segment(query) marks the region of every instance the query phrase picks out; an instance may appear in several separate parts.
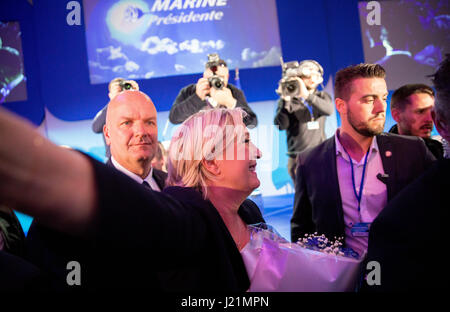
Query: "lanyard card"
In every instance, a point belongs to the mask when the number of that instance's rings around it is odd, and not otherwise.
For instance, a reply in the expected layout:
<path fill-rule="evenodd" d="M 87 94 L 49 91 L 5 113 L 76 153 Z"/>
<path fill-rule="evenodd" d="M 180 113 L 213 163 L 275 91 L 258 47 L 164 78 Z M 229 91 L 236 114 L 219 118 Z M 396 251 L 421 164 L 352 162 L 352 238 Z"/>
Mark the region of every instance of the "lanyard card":
<path fill-rule="evenodd" d="M 357 223 L 352 226 L 351 231 L 352 236 L 357 237 L 368 237 L 369 233 L 370 225 L 370 223 L 365 222 L 367 223 Z"/>
<path fill-rule="evenodd" d="M 319 122 L 317 121 L 309 121 L 311 122 L 307 122 L 307 129 L 310 130 L 315 130 L 319 129 Z"/>

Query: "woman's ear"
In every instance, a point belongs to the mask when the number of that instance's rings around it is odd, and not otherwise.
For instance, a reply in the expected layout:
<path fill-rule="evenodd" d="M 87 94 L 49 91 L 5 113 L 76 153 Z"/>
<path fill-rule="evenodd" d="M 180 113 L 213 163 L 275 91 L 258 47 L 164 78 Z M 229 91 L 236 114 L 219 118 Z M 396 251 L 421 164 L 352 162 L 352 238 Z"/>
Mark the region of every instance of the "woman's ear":
<path fill-rule="evenodd" d="M 204 159 L 201 161 L 203 166 L 207 171 L 216 176 L 220 175 L 221 171 L 220 172 L 220 167 L 218 162 L 215 158 L 211 160 Z"/>

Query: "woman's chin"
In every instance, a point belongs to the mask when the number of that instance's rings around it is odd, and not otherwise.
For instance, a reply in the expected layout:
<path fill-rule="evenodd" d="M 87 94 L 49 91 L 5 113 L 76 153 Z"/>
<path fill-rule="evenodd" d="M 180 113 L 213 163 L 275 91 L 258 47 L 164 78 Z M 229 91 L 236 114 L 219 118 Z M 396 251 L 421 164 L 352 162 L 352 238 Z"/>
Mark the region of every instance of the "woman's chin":
<path fill-rule="evenodd" d="M 252 192 L 260 186 L 260 180 L 257 178 L 256 178 L 254 183 L 252 185 Z"/>

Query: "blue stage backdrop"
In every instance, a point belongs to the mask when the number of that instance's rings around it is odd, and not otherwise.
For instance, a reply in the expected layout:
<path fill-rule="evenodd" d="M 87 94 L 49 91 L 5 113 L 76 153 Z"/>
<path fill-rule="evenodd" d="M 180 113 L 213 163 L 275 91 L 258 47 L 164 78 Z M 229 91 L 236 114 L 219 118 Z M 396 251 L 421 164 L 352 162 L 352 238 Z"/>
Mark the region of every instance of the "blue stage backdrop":
<path fill-rule="evenodd" d="M 280 65 L 281 49 L 275 0 L 248 0 L 244 1 L 236 0 L 199 1 L 135 0 L 83 0 L 90 79 L 91 83 L 106 83 L 118 76 L 134 79 L 140 79 L 198 73 L 203 71 L 207 53 L 218 52 L 225 60 L 230 68 L 251 68 Z"/>

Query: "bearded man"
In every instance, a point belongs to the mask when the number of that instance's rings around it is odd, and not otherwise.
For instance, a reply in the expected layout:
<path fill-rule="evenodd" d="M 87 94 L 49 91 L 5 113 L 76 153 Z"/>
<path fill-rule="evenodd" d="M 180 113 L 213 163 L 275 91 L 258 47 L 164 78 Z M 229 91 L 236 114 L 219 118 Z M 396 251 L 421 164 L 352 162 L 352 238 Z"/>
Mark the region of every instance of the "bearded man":
<path fill-rule="evenodd" d="M 298 158 L 297 179 L 293 213 L 291 221 L 291 238 L 293 242 L 305 234 L 313 233 L 324 234 L 330 239 L 337 237 L 344 237 L 344 246 L 349 247 L 361 254 L 367 250 L 369 230 L 372 222 L 394 196 L 430 166 L 435 159 L 420 138 L 383 133 L 384 128 L 388 93 L 383 66 L 376 64 L 359 64 L 342 69 L 336 74 L 335 85 L 335 106 L 341 117 L 342 123 L 334 136 L 315 147 L 300 154 Z"/>

